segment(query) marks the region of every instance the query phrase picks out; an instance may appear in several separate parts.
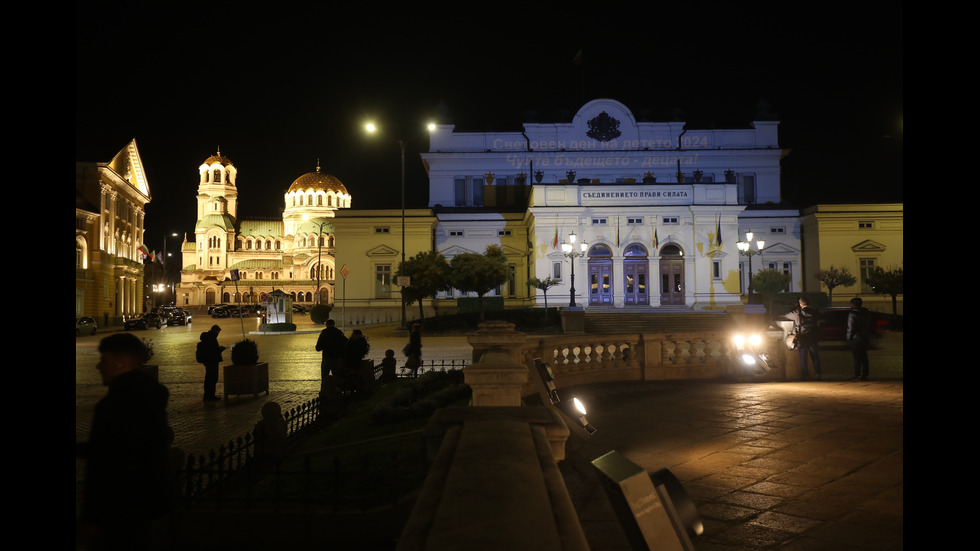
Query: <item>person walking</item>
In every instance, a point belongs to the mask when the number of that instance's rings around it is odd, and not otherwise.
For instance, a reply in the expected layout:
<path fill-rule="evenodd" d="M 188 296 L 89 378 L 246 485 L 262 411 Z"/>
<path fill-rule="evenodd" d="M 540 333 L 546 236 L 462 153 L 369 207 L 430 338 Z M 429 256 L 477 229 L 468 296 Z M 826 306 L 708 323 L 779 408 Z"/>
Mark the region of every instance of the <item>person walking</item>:
<path fill-rule="evenodd" d="M 217 401 L 221 399 L 216 396 L 216 386 L 219 374 L 219 364 L 223 361 L 222 354 L 226 347 L 220 346 L 217 339 L 221 329 L 218 325 L 213 325 L 209 331 L 202 332 L 197 348 L 196 360 L 205 366 L 204 392 L 203 401 L 208 402 Z"/>
<path fill-rule="evenodd" d="M 348 338 L 335 325 L 334 320 L 328 319 L 325 323 L 326 327 L 321 331 L 314 349 L 322 353 L 321 366 L 321 391 L 325 390 L 329 375 L 343 379 L 343 359 L 345 354 Z"/>
<path fill-rule="evenodd" d="M 859 380 L 864 381 L 868 380 L 869 370 L 869 363 L 868 350 L 870 342 L 871 328 L 871 315 L 869 310 L 863 307 L 863 300 L 859 297 L 855 297 L 850 300 L 851 308 L 847 317 L 846 340 L 851 351 L 854 363 L 854 377 L 850 380 Z"/>
<path fill-rule="evenodd" d="M 820 380 L 822 373 L 818 347 L 819 341 L 818 323 L 819 315 L 819 310 L 809 305 L 807 297 L 801 296 L 798 300 L 798 305 L 792 309 L 788 315 L 794 322 L 794 332 L 798 340 L 798 352 L 802 379 L 809 379 L 807 359 L 808 355 L 812 363 L 814 377 Z"/>
<path fill-rule="evenodd" d="M 411 329 L 409 342 L 403 350 L 407 358 L 406 367 L 412 371 L 412 377 L 417 377 L 421 364 L 421 350 L 422 346 L 421 339 L 421 325 L 418 323 L 414 323 Z"/>
<path fill-rule="evenodd" d="M 108 391 L 95 407 L 89 441 L 76 444 L 76 456 L 87 460 L 86 475 L 81 516 L 76 536 L 81 543 L 94 545 L 100 549 L 151 549 L 154 521 L 172 511 L 174 493 L 167 453 L 174 438 L 167 417 L 169 390 L 141 368 L 145 359 L 145 345 L 131 333 L 118 333 L 102 339 L 98 349 L 101 355 L 97 368 Z"/>

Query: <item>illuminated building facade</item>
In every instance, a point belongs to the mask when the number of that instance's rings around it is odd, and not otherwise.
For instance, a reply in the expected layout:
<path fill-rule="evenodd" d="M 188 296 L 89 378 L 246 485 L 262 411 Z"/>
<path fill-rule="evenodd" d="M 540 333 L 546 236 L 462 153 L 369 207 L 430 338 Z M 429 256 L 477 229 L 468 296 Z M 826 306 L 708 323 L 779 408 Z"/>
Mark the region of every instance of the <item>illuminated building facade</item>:
<path fill-rule="evenodd" d="M 429 205 L 438 217 L 435 248 L 449 258 L 461 252 L 483 252 L 489 243 L 502 245 L 513 273 L 510 281 L 496 291 L 510 305 L 543 304 L 542 293 L 526 286 L 528 278 L 552 278 L 559 283 L 548 291 L 550 303 L 570 297 L 572 286 L 570 262 L 575 262 L 575 304 L 589 308 L 721 310 L 740 303 L 748 285 L 749 257 L 741 255 L 736 245 L 749 230 L 766 243 L 763 256 L 754 258 L 753 272 L 772 265 L 793 275 L 790 291 L 802 290 L 799 211 L 781 207 L 780 162 L 785 153 L 778 143 L 777 122 L 764 115 L 744 129 L 692 129 L 682 122 L 639 122 L 623 103 L 603 98 L 586 103 L 569 123 L 525 123 L 521 132 L 457 133 L 452 125 L 440 125 L 430 135 L 430 149 L 422 155 L 430 180 Z M 561 246 L 573 233 L 588 245 L 583 257 L 568 259 Z M 460 296 L 451 290 L 440 298 Z"/>
<path fill-rule="evenodd" d="M 298 303 L 314 303 L 318 289 L 322 303 L 333 303 L 335 234 L 332 221 L 337 210 L 350 208 L 351 197 L 341 181 L 317 167 L 315 171 L 302 175 L 291 184 L 284 195 L 284 210 L 281 219 L 239 220 L 238 215 L 237 167 L 219 152 L 200 164 L 197 200 L 197 218 L 193 242 L 185 238 L 182 248 L 181 282 L 176 293 L 178 306 L 193 306 L 260 302 L 264 294 L 277 290 L 287 293 Z M 237 270 L 239 281 L 232 281 L 232 270 Z"/>
<path fill-rule="evenodd" d="M 76 287 L 75 304 L 76 316 L 89 316 L 95 318 L 101 326 L 122 322 L 123 317 L 143 311 L 142 301 L 144 269 L 141 250 L 145 229 L 145 205 L 150 202 L 150 191 L 136 142 L 132 140 L 108 162 L 76 162 Z"/>

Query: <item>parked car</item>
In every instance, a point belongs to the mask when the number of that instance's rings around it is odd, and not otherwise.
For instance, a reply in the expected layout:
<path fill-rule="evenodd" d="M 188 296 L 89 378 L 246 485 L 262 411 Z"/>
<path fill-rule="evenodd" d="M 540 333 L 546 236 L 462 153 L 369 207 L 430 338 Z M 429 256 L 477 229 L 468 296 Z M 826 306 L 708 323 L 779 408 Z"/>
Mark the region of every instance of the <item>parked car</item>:
<path fill-rule="evenodd" d="M 164 323 L 164 320 L 157 314 L 153 312 L 131 317 L 124 322 L 124 330 L 146 329 L 153 327 L 160 329 Z"/>
<path fill-rule="evenodd" d="M 210 314 L 212 318 L 227 318 L 230 316 L 232 307 L 225 305 L 221 305 L 210 309 Z"/>
<path fill-rule="evenodd" d="M 168 325 L 185 325 L 189 322 L 189 317 L 185 311 L 181 309 L 175 309 L 169 313 Z"/>
<path fill-rule="evenodd" d="M 95 335 L 97 333 L 98 325 L 94 318 L 88 317 L 76 317 L 76 337 L 85 334 Z"/>
<path fill-rule="evenodd" d="M 830 307 L 821 309 L 818 321 L 818 328 L 821 341 L 846 341 L 847 318 L 850 311 L 850 307 Z M 876 337 L 889 330 L 890 322 L 888 317 L 878 312 L 870 311 L 872 322 L 871 326 L 872 338 Z"/>

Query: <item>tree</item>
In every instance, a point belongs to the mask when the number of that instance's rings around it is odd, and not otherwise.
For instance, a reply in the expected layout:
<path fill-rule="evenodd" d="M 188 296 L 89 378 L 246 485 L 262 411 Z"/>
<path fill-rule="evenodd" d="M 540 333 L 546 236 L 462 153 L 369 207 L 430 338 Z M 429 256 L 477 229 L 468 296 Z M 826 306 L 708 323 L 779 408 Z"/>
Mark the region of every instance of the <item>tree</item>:
<path fill-rule="evenodd" d="M 789 285 L 791 281 L 791 275 L 776 269 L 765 269 L 757 272 L 753 277 L 753 285 L 756 293 L 766 296 L 769 300 L 769 311 L 771 316 L 772 310 L 772 302 L 773 296 L 785 290 Z"/>
<path fill-rule="evenodd" d="M 857 279 L 854 275 L 850 273 L 847 267 L 836 268 L 832 264 L 829 269 L 820 271 L 816 275 L 817 279 L 824 284 L 828 289 L 828 293 L 831 306 L 832 304 L 832 296 L 834 288 L 838 286 L 850 287 L 856 284 Z"/>
<path fill-rule="evenodd" d="M 547 317 L 548 306 L 547 303 L 547 291 L 552 287 L 558 284 L 560 281 L 553 279 L 550 275 L 543 280 L 536 278 L 532 278 L 528 280 L 527 285 L 543 291 L 544 295 L 545 311 Z"/>
<path fill-rule="evenodd" d="M 473 292 L 477 294 L 479 307 L 479 321 L 484 321 L 484 295 L 502 284 L 507 280 L 508 270 L 503 252 L 499 245 L 489 245 L 484 254 L 470 253 L 465 253 L 454 256 L 450 262 L 450 275 L 449 279 L 452 287 L 464 292 Z"/>
<path fill-rule="evenodd" d="M 880 267 L 874 267 L 871 271 L 867 278 L 868 283 L 876 294 L 886 294 L 892 296 L 893 314 L 897 315 L 897 295 L 903 294 L 903 268 L 901 267 L 884 269 Z"/>
<path fill-rule="evenodd" d="M 431 251 L 420 253 L 399 265 L 397 275 L 410 277 L 411 286 L 402 288 L 402 298 L 406 305 L 418 302 L 420 319 L 424 319 L 423 304 L 423 299 L 434 297 L 438 292 L 449 288 L 449 264 L 445 257 L 437 252 Z"/>

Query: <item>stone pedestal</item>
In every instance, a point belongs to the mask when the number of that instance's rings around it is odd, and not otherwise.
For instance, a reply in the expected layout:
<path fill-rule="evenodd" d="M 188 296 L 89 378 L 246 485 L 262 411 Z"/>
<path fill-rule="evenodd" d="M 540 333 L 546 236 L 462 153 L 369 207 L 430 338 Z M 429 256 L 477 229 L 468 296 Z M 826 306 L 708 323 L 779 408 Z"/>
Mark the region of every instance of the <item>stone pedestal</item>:
<path fill-rule="evenodd" d="M 528 379 L 527 368 L 514 362 L 509 352 L 499 349 L 483 352 L 480 361 L 467 367 L 463 372 L 465 382 L 472 388 L 472 406 L 521 406 L 522 390 Z"/>
<path fill-rule="evenodd" d="M 561 316 L 562 329 L 565 334 L 577 334 L 584 333 L 584 309 L 580 307 L 567 307 L 561 309 Z"/>

